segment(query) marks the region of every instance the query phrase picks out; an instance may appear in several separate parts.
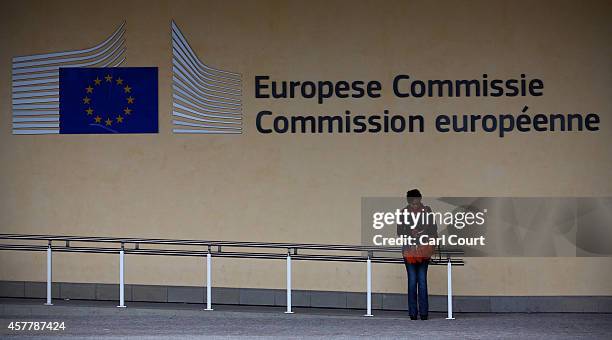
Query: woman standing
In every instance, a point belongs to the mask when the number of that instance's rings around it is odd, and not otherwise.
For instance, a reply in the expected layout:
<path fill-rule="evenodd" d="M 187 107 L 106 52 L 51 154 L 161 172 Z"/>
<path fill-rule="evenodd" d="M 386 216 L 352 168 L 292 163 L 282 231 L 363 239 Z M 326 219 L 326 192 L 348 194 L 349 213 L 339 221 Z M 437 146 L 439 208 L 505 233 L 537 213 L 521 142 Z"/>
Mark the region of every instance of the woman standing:
<path fill-rule="evenodd" d="M 411 236 L 417 245 L 405 245 L 402 249 L 402 253 L 407 273 L 408 281 L 408 297 L 409 315 L 412 320 L 416 320 L 419 314 L 423 321 L 428 319 L 428 301 L 427 278 L 427 272 L 429 261 L 434 251 L 434 246 L 428 245 L 420 245 L 419 240 L 421 236 L 426 235 L 430 237 L 437 237 L 437 228 L 435 223 L 427 224 L 416 223 L 416 226 L 402 224 L 398 224 L 398 235 Z M 431 207 L 421 204 L 422 196 L 418 189 L 413 189 L 407 192 L 406 197 L 408 205 L 403 209 L 409 212 L 418 213 L 427 213 L 431 212 Z"/>

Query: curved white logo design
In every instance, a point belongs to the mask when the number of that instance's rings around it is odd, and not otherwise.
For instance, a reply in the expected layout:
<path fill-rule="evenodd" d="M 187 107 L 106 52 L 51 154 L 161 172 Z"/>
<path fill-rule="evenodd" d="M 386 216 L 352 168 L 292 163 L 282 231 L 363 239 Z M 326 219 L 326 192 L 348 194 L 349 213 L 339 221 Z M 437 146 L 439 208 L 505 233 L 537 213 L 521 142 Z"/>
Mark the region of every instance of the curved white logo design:
<path fill-rule="evenodd" d="M 242 134 L 242 104 L 241 99 L 242 91 L 241 87 L 242 81 L 239 73 L 222 70 L 208 66 L 199 59 L 179 29 L 174 21 L 172 21 L 173 88 L 173 103 L 172 114 L 174 118 L 173 123 L 173 133 L 223 134 Z"/>
<path fill-rule="evenodd" d="M 60 134 L 59 89 L 59 67 L 117 67 L 125 61 L 125 21 L 115 31 L 112 35 L 98 45 L 85 49 L 15 57 L 12 60 L 12 110 L 13 114 L 12 127 L 13 134 Z"/>

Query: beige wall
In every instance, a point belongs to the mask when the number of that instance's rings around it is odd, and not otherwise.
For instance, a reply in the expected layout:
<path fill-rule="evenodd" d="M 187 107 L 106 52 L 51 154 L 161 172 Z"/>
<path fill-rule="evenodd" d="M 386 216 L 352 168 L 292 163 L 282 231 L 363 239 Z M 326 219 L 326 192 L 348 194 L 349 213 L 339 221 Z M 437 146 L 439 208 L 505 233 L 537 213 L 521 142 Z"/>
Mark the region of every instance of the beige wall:
<path fill-rule="evenodd" d="M 14 1 L 1 4 L 0 93 L 0 232 L 331 243 L 360 243 L 360 197 L 401 195 L 407 188 L 418 187 L 431 196 L 612 196 L 611 107 L 611 4 L 605 1 L 422 2 L 290 1 L 128 1 L 88 2 Z M 13 56 L 88 47 L 108 36 L 123 19 L 127 21 L 127 66 L 159 66 L 160 134 L 154 135 L 11 136 L 10 67 Z M 335 114 L 349 108 L 355 113 L 377 113 L 386 108 L 399 113 L 458 113 L 517 112 L 526 104 L 533 112 L 597 112 L 602 118 L 600 133 L 513 134 L 501 140 L 494 135 L 440 135 L 431 130 L 419 135 L 261 135 L 254 128 L 255 113 L 266 108 L 278 113 Z M 209 64 L 243 73 L 245 134 L 238 136 L 175 136 L 171 134 L 171 80 L 170 19 L 175 19 L 200 57 Z M 468 265 L 455 271 L 456 293 L 462 295 L 612 295 L 612 258 L 498 258 L 468 260 Z M 544 96 L 535 98 L 394 99 L 388 85 L 395 74 L 406 73 L 423 79 L 438 78 L 459 79 L 477 77 L 484 72 L 504 78 L 524 73 L 545 80 Z M 330 100 L 323 106 L 309 100 L 254 100 L 254 76 L 263 74 L 279 79 L 381 80 L 386 88 L 380 100 Z M 127 283 L 201 285 L 204 273 L 201 259 L 128 256 Z M 284 288 L 284 262 L 216 259 L 213 277 L 217 286 Z M 296 289 L 363 290 L 364 266 L 356 264 L 297 262 L 294 271 Z M 59 254 L 55 257 L 55 280 L 71 282 L 117 282 L 117 262 L 114 256 Z M 44 280 L 44 254 L 0 252 L 0 280 Z M 401 293 L 406 283 L 402 266 L 374 265 L 374 290 Z M 446 288 L 444 267 L 430 269 L 431 293 L 442 294 Z M 417 167 L 410 164 L 427 159 Z"/>

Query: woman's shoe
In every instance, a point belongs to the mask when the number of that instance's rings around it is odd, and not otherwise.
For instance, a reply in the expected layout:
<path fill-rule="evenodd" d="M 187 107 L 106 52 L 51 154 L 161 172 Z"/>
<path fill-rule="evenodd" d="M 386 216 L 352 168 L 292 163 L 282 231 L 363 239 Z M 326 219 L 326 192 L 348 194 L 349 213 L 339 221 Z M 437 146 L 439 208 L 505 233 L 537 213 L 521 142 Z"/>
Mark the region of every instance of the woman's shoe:
<path fill-rule="evenodd" d="M 417 316 L 410 316 L 410 319 L 413 320 L 417 320 Z"/>
<path fill-rule="evenodd" d="M 428 320 L 428 316 L 426 315 L 421 315 L 421 320 Z"/>

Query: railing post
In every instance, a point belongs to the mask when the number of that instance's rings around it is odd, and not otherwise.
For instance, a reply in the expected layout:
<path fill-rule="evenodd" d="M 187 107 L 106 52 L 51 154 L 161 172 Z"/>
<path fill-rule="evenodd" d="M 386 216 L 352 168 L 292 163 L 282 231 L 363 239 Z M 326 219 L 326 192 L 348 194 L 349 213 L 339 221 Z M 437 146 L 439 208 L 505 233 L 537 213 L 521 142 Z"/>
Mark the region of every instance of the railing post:
<path fill-rule="evenodd" d="M 210 250 L 210 245 L 208 248 L 208 252 L 206 258 L 206 306 L 207 306 L 205 310 L 213 311 L 212 310 L 212 293 L 211 295 L 212 278 L 211 274 L 212 258 Z"/>
<path fill-rule="evenodd" d="M 46 301 L 45 305 L 52 306 L 52 251 L 52 246 L 51 241 L 48 242 L 47 255 L 47 274 L 46 295 Z"/>
<path fill-rule="evenodd" d="M 287 309 L 285 313 L 288 314 L 293 314 L 292 308 L 291 293 L 291 275 L 292 277 L 291 268 L 291 256 L 290 252 L 291 250 L 289 247 L 287 255 L 287 272 L 286 270 L 287 278 Z"/>
<path fill-rule="evenodd" d="M 452 266 L 450 257 L 448 258 L 447 269 L 447 298 L 448 314 L 446 319 L 449 320 L 454 320 L 453 313 L 452 288 Z"/>
<path fill-rule="evenodd" d="M 371 271 L 371 252 L 368 251 L 368 255 L 366 263 L 367 271 L 367 277 L 366 282 L 367 280 L 367 311 L 365 315 L 364 316 L 368 317 L 372 317 L 372 302 L 371 298 L 372 292 Z"/>
<path fill-rule="evenodd" d="M 120 303 L 117 307 L 123 308 L 127 307 L 125 306 L 124 285 L 124 244 L 122 241 L 119 255 L 119 277 L 120 281 L 119 288 Z"/>

